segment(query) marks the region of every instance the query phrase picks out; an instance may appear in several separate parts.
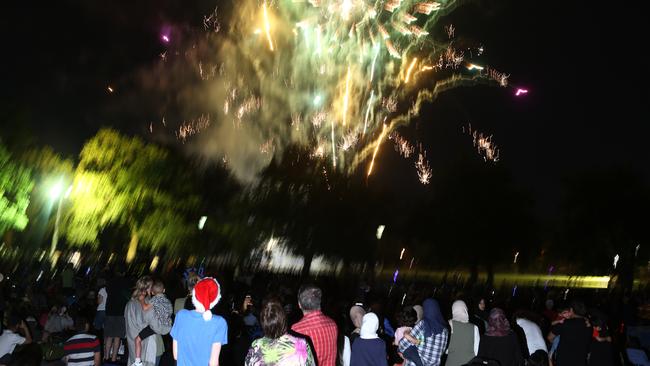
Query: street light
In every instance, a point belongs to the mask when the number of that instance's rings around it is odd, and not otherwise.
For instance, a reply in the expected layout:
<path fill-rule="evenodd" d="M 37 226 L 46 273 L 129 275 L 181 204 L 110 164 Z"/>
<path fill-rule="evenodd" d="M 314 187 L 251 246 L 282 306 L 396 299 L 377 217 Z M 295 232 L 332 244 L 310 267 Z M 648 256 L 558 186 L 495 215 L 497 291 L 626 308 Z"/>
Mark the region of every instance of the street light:
<path fill-rule="evenodd" d="M 50 198 L 53 200 L 58 200 L 57 206 L 57 210 L 56 214 L 55 223 L 52 239 L 50 253 L 50 258 L 54 255 L 58 243 L 59 227 L 60 223 L 61 207 L 63 198 L 67 198 L 70 194 L 73 186 L 68 187 L 64 195 L 63 193 L 64 187 L 63 182 L 59 181 L 50 189 Z"/>

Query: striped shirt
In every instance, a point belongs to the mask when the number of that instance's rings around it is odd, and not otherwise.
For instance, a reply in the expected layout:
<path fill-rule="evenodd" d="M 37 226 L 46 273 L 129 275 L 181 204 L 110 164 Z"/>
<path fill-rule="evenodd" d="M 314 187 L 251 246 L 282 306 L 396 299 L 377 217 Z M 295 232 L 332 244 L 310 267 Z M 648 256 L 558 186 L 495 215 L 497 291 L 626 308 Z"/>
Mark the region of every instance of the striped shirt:
<path fill-rule="evenodd" d="M 326 316 L 320 311 L 314 311 L 308 313 L 298 322 L 292 326 L 292 330 L 300 334 L 310 338 L 315 349 L 319 366 L 334 366 L 336 362 L 337 350 L 337 327 L 335 322 L 330 318 Z"/>
<path fill-rule="evenodd" d="M 96 336 L 82 333 L 74 336 L 67 340 L 64 345 L 64 353 L 67 359 L 67 364 L 77 366 L 94 366 L 95 353 L 100 352 L 100 343 Z"/>

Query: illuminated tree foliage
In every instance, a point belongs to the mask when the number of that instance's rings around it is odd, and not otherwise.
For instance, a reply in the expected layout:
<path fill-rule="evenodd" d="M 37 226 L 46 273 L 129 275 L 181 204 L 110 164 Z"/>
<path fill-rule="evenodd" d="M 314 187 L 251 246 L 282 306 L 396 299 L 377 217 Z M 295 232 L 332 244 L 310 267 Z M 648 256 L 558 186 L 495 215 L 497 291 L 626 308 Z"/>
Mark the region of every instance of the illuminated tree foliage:
<path fill-rule="evenodd" d="M 12 161 L 11 156 L 7 150 L 0 144 L 0 237 L 8 230 L 23 230 L 26 226 L 28 222 L 26 211 L 30 201 L 30 193 L 33 186 L 30 170 Z"/>
<path fill-rule="evenodd" d="M 186 212 L 195 205 L 197 200 L 190 195 L 178 200 L 174 195 L 173 189 L 178 178 L 170 165 L 167 151 L 155 145 L 146 143 L 136 137 L 126 137 L 110 129 L 102 129 L 85 144 L 80 154 L 80 159 L 73 182 L 66 228 L 66 237 L 72 244 L 97 244 L 100 233 L 109 226 L 119 227 L 128 230 L 130 238 L 127 260 L 132 260 L 140 243 L 154 249 L 165 247 L 172 250 L 177 249 L 192 234 L 192 227 L 184 220 Z"/>

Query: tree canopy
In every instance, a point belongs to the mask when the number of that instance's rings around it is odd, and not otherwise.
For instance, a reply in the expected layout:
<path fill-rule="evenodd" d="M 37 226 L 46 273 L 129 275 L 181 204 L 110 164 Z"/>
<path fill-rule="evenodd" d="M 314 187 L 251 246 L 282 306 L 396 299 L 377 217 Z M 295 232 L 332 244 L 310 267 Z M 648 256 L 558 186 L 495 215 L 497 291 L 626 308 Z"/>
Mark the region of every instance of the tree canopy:
<path fill-rule="evenodd" d="M 127 229 L 130 235 L 128 259 L 132 259 L 140 242 L 153 250 L 165 246 L 172 248 L 179 246 L 191 235 L 192 229 L 186 217 L 189 209 L 196 205 L 197 199 L 192 196 L 179 197 L 174 194 L 175 181 L 180 178 L 173 171 L 173 165 L 169 164 L 169 155 L 166 150 L 158 146 L 146 143 L 136 137 L 128 137 L 110 129 L 102 129 L 94 137 L 87 141 L 82 149 L 72 185 L 69 213 L 66 222 L 66 237 L 72 244 L 97 244 L 99 236 L 104 229 L 111 225 Z"/>
<path fill-rule="evenodd" d="M 22 230 L 26 227 L 29 220 L 26 212 L 30 202 L 30 194 L 33 184 L 30 170 L 24 167 L 12 159 L 12 155 L 0 144 L 0 237 L 8 230 Z"/>

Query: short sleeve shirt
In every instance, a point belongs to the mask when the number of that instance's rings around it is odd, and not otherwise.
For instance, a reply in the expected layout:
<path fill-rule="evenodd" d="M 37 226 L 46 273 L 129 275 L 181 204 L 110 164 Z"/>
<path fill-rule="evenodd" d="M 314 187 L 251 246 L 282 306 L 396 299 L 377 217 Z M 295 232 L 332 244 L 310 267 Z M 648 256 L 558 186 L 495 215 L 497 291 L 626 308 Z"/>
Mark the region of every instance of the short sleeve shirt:
<path fill-rule="evenodd" d="M 215 315 L 208 321 L 204 320 L 202 314 L 196 311 L 182 310 L 177 314 L 171 332 L 171 336 L 177 343 L 177 366 L 208 365 L 212 349 L 213 343 L 227 344 L 227 323 L 222 317 Z"/>
<path fill-rule="evenodd" d="M 0 336 L 0 357 L 1 357 L 7 354 L 12 354 L 16 346 L 25 343 L 25 338 L 7 329 L 5 329 Z"/>

